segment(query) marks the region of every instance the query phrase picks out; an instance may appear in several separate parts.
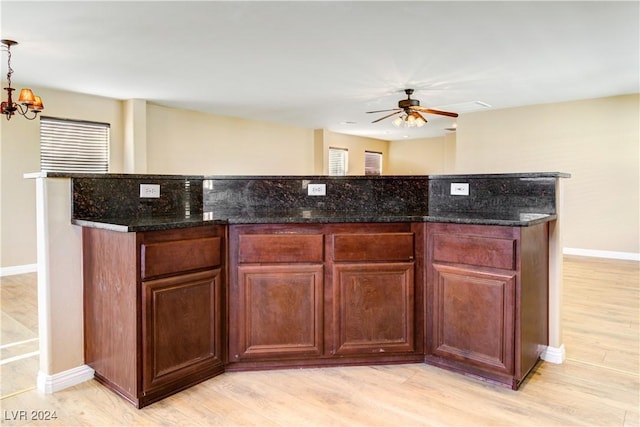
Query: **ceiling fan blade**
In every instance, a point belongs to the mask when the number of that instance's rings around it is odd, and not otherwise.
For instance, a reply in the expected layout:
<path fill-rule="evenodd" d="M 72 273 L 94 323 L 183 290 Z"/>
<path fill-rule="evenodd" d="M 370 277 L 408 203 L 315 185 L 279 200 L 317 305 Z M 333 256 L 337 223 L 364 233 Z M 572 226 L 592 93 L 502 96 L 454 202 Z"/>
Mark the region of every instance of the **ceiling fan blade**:
<path fill-rule="evenodd" d="M 418 112 L 416 110 L 415 114 L 416 114 L 426 123 L 428 122 L 427 119 Z"/>
<path fill-rule="evenodd" d="M 385 119 L 394 115 L 398 114 L 402 112 L 402 110 L 399 110 L 392 113 L 380 118 L 373 121 L 370 123 L 375 123 Z"/>
<path fill-rule="evenodd" d="M 454 117 L 458 117 L 458 114 L 456 113 L 449 112 L 420 107 L 411 107 L 412 110 L 414 110 L 430 114 L 445 115 L 443 116 Z"/>
<path fill-rule="evenodd" d="M 388 109 L 384 110 L 370 111 L 366 112 L 367 114 L 372 113 L 378 113 L 392 111 L 401 111 L 401 109 Z"/>

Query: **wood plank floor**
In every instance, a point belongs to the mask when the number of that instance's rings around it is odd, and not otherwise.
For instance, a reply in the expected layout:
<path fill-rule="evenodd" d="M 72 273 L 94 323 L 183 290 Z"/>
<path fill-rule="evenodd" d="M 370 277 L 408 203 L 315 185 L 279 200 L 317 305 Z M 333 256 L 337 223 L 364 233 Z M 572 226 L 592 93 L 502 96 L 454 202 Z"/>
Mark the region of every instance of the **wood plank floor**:
<path fill-rule="evenodd" d="M 563 302 L 564 342 L 567 349 L 567 361 L 561 365 L 542 362 L 517 392 L 422 364 L 362 367 L 288 370 L 257 372 L 227 373 L 140 410 L 136 409 L 93 380 L 51 395 L 44 395 L 34 389 L 2 396 L 2 425 L 174 425 L 347 426 L 482 426 L 638 426 L 640 395 L 639 317 L 640 313 L 640 263 L 575 257 L 565 257 Z M 11 337 L 24 340 L 18 330 L 30 337 L 38 325 L 26 314 L 33 309 L 31 290 L 25 289 L 30 297 L 19 297 L 13 302 L 6 301 L 15 291 L 7 291 L 18 282 L 24 287 L 35 286 L 35 276 L 23 275 L 2 279 L 2 344 Z M 22 370 L 2 369 L 2 381 L 17 381 L 8 377 L 26 375 L 34 383 L 38 364 L 28 375 Z M 47 422 L 32 420 L 33 411 L 54 411 L 57 419 Z M 27 420 L 13 419 L 21 416 L 25 410 Z"/>
<path fill-rule="evenodd" d="M 22 390 L 34 388 L 36 380 L 33 372 L 37 374 L 39 367 L 39 359 L 36 273 L 19 275 L 0 277 L 0 396 L 6 396 Z"/>

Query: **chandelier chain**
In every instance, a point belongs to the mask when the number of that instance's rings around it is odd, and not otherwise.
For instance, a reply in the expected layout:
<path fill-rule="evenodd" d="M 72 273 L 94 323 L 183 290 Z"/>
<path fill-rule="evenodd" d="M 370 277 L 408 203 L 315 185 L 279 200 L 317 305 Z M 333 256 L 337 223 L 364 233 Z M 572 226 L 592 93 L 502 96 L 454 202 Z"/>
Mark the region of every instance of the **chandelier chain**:
<path fill-rule="evenodd" d="M 9 45 L 6 49 L 7 53 L 7 64 L 8 68 L 7 77 L 8 86 L 11 87 L 11 75 L 13 74 L 13 70 L 11 66 L 11 57 L 12 55 L 11 50 Z"/>

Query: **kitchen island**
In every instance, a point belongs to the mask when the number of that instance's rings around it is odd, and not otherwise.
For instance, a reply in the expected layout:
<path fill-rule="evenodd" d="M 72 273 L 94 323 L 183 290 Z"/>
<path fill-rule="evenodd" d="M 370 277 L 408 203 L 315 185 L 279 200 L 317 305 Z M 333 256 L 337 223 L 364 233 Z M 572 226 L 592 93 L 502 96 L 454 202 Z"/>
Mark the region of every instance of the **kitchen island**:
<path fill-rule="evenodd" d="M 555 263 L 549 239 L 558 221 L 556 188 L 560 173 L 425 177 L 254 177 L 72 176 L 73 224 L 82 227 L 85 263 L 85 363 L 96 369 L 96 377 L 140 407 L 224 371 L 343 364 L 426 362 L 517 389 L 540 355 L 544 358 L 549 347 L 547 308 L 550 288 L 549 263 Z M 94 333 L 108 318 L 114 331 L 130 330 L 129 359 L 112 365 L 127 366 L 125 373 L 100 365 L 120 338 L 110 331 Z M 139 185 L 158 181 L 166 200 L 142 200 L 137 196 Z M 470 196 L 446 196 L 452 183 L 468 182 Z M 325 197 L 310 196 L 307 191 L 310 183 L 325 184 Z M 122 297 L 129 306 L 128 314 L 115 316 L 107 307 L 123 305 Z M 103 281 L 118 283 L 119 292 L 128 285 L 128 295 L 112 294 Z M 102 264 L 106 253 L 116 258 L 108 268 Z M 118 194 L 122 201 L 110 204 L 108 194 Z M 198 313 L 181 322 L 183 312 Z M 172 347 L 180 339 L 182 354 Z M 213 258 L 201 255 L 218 251 Z"/>

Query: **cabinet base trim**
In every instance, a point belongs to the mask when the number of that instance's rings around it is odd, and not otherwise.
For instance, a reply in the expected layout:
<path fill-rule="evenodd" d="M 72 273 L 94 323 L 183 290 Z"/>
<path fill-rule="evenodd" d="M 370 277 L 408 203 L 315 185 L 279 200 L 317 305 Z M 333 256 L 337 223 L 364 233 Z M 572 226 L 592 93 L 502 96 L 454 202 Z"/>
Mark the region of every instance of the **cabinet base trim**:
<path fill-rule="evenodd" d="M 28 273 L 37 272 L 37 264 L 29 264 L 25 265 L 21 265 L 4 267 L 0 267 L 0 277 L 15 275 L 23 274 Z"/>
<path fill-rule="evenodd" d="M 613 259 L 627 260 L 636 261 L 640 261 L 640 253 L 630 252 L 609 251 L 575 248 L 568 248 L 566 246 L 563 250 L 563 255 L 574 255 L 578 256 L 591 257 Z"/>
<path fill-rule="evenodd" d="M 37 389 L 43 393 L 50 394 L 73 386 L 92 379 L 94 378 L 94 371 L 89 365 L 83 365 L 58 373 L 50 375 L 46 374 L 41 371 L 38 372 L 37 381 Z"/>
<path fill-rule="evenodd" d="M 549 346 L 544 350 L 540 356 L 541 359 L 548 362 L 556 364 L 562 364 L 566 358 L 566 354 L 564 344 L 561 344 L 560 347 L 553 347 Z"/>
<path fill-rule="evenodd" d="M 424 363 L 423 355 L 403 355 L 389 356 L 384 358 L 376 357 L 369 358 L 363 357 L 340 357 L 330 358 L 306 359 L 276 360 L 245 361 L 227 364 L 224 371 L 229 372 L 258 371 L 263 370 L 286 369 L 321 368 L 327 368 L 341 366 L 365 366 L 418 363 Z"/>

